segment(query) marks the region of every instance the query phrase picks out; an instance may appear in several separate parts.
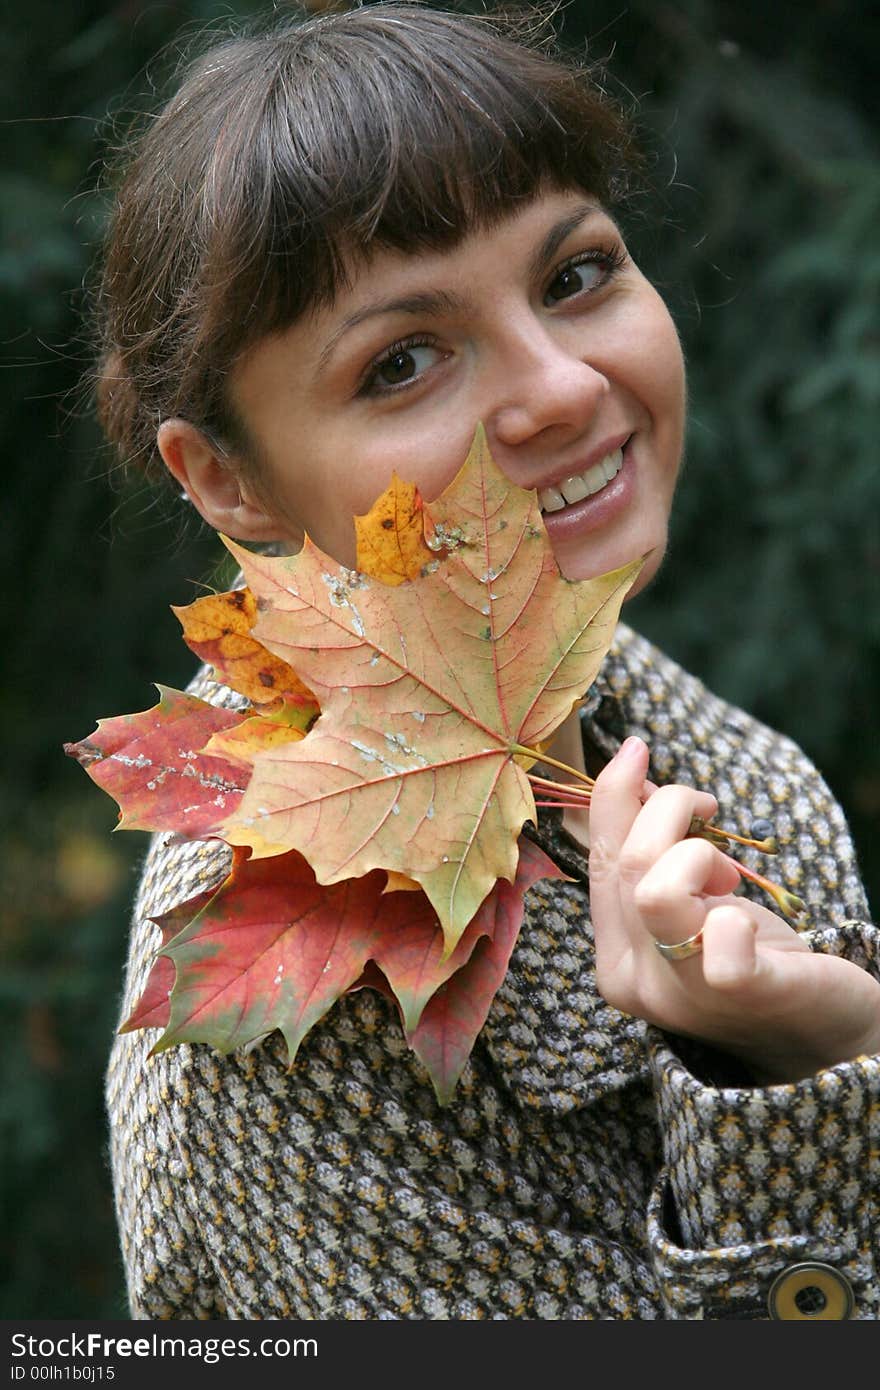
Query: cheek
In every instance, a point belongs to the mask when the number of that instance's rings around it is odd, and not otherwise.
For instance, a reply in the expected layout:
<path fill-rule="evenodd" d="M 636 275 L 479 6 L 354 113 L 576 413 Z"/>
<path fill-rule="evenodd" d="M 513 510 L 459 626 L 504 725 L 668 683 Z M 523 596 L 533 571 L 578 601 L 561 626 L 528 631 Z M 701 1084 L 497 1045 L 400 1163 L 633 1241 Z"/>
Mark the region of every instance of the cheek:
<path fill-rule="evenodd" d="M 658 415 L 662 412 L 668 419 L 670 429 L 680 438 L 683 428 L 686 394 L 684 360 L 680 340 L 671 318 L 663 305 L 652 343 L 648 369 L 648 390 Z"/>
<path fill-rule="evenodd" d="M 650 416 L 655 429 L 669 434 L 670 439 L 681 436 L 685 409 L 685 377 L 683 353 L 675 325 L 663 299 L 647 281 L 643 281 L 643 292 L 633 302 L 624 327 L 625 335 L 622 348 L 628 359 L 628 384 Z"/>
<path fill-rule="evenodd" d="M 378 498 L 391 484 L 394 473 L 403 483 L 415 482 L 426 500 L 431 500 L 441 492 L 457 471 L 447 456 L 436 459 L 423 442 L 417 446 L 411 438 L 395 439 L 386 432 L 378 448 L 364 449 L 362 431 L 356 431 L 325 456 L 312 460 L 311 476 L 296 499 L 289 498 L 290 508 L 315 544 L 339 563 L 354 566 L 356 559 L 356 547 L 354 517 L 367 514 Z M 467 449 L 466 445 L 459 463 L 463 462 Z"/>
<path fill-rule="evenodd" d="M 461 419 L 453 418 L 452 408 L 446 404 L 430 414 L 420 414 L 417 423 L 410 419 L 391 420 L 375 431 L 378 440 L 365 451 L 363 436 L 366 430 L 358 431 L 352 441 L 352 456 L 357 459 L 356 476 L 349 475 L 344 486 L 335 493 L 337 507 L 343 503 L 350 508 L 364 514 L 390 485 L 394 474 L 403 482 L 416 484 L 424 501 L 432 501 L 448 487 L 464 463 L 473 440 L 473 430 L 467 426 L 467 414 L 462 412 Z"/>

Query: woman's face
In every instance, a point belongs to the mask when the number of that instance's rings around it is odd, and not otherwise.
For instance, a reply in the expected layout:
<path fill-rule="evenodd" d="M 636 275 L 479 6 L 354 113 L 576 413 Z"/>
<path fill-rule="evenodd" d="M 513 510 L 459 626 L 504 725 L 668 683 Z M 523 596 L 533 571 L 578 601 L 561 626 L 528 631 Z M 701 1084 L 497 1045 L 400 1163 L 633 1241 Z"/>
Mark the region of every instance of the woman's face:
<path fill-rule="evenodd" d="M 638 588 L 653 575 L 665 551 L 668 518 L 682 450 L 685 387 L 682 355 L 674 325 L 661 298 L 628 257 L 615 223 L 583 194 L 552 191 L 491 228 L 476 231 L 450 251 L 409 254 L 383 250 L 351 278 L 334 303 L 259 343 L 237 367 L 231 382 L 232 401 L 260 452 L 262 491 L 277 519 L 278 539 L 296 543 L 305 532 L 320 548 L 348 566 L 356 562 L 352 516 L 365 513 L 396 472 L 431 501 L 451 482 L 467 455 L 478 421 L 483 423 L 494 459 L 514 484 L 539 493 L 548 535 L 562 573 L 572 579 L 594 577 L 641 555 L 648 556 Z"/>

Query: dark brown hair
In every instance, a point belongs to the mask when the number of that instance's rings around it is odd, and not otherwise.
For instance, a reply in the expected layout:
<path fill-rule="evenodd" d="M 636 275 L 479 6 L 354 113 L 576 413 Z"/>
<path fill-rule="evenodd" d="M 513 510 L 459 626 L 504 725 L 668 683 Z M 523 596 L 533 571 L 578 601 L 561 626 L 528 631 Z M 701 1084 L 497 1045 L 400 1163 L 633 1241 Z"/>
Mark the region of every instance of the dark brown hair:
<path fill-rule="evenodd" d="M 410 4 L 384 3 L 277 23 L 220 41 L 189 65 L 175 94 L 135 141 L 118 184 L 95 301 L 101 345 L 97 411 L 106 435 L 126 460 L 148 467 L 156 462 L 155 432 L 162 419 L 181 415 L 247 463 L 248 442 L 228 406 L 224 384 L 237 357 L 261 337 L 287 326 L 311 308 L 331 301 L 351 268 L 378 247 L 409 251 L 449 248 L 475 227 L 488 225 L 546 186 L 583 189 L 614 209 L 625 192 L 627 171 L 635 167 L 628 122 L 604 93 L 596 70 L 559 54 L 495 16 L 477 17 Z"/>

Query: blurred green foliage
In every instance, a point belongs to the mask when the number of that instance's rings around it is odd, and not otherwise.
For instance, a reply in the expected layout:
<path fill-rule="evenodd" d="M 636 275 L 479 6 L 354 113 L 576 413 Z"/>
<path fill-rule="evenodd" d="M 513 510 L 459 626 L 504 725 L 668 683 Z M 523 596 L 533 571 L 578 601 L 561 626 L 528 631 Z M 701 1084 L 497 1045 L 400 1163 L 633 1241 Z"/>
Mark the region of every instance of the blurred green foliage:
<path fill-rule="evenodd" d="M 873 97 L 880 14 L 855 0 L 766 3 L 571 0 L 555 21 L 565 40 L 611 60 L 613 88 L 638 100 L 656 196 L 633 211 L 630 239 L 673 306 L 690 364 L 691 428 L 670 559 L 652 589 L 633 603 L 626 616 L 714 688 L 795 737 L 818 762 L 848 811 L 874 902 L 880 901 L 878 693 L 880 689 L 880 473 L 875 463 L 880 396 L 878 317 L 880 179 Z M 0 1170 L 3 1176 L 0 1318 L 127 1317 L 110 1196 L 102 1105 L 102 1073 L 116 1017 L 130 896 L 144 845 L 139 836 L 109 838 L 116 812 L 60 749 L 91 731 L 96 718 L 153 704 L 153 681 L 182 686 L 193 668 L 168 605 L 192 600 L 220 563 L 216 539 L 146 492 L 126 489 L 100 444 L 80 383 L 91 359 L 80 288 L 101 230 L 101 167 L 129 113 L 153 107 L 180 34 L 260 13 L 259 3 L 35 0 L 6 14 L 0 111 L 6 155 L 0 175 L 0 384 L 6 463 L 3 473 L 4 770 L 0 798 L 6 883 L 0 925 Z"/>

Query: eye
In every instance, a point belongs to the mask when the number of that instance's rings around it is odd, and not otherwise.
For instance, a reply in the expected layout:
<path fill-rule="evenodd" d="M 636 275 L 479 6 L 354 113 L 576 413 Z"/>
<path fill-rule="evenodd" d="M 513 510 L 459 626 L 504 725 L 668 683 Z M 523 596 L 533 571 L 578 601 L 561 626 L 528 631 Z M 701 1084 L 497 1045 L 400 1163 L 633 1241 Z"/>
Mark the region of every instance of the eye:
<path fill-rule="evenodd" d="M 427 340 L 410 340 L 394 344 L 375 359 L 365 380 L 363 390 L 369 394 L 389 393 L 413 384 L 442 356 L 440 349 Z"/>
<path fill-rule="evenodd" d="M 593 250 L 571 259 L 557 271 L 544 296 L 544 302 L 548 307 L 585 292 L 589 293 L 601 288 L 609 282 L 626 261 L 626 252 L 621 248 Z"/>

